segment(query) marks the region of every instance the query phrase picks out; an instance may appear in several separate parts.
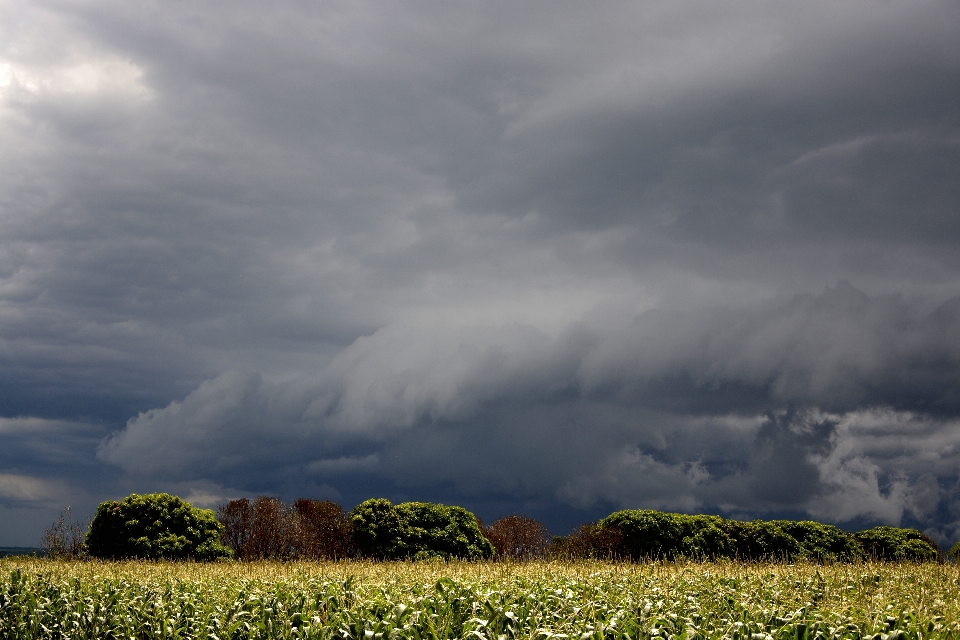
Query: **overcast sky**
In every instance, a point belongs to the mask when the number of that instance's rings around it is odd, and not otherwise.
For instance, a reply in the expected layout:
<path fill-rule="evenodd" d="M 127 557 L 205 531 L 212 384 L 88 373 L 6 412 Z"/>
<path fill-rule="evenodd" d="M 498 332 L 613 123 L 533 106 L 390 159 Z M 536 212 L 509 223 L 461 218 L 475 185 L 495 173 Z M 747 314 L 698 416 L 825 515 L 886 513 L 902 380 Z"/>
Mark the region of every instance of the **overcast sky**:
<path fill-rule="evenodd" d="M 0 0 L 0 545 L 34 546 L 65 504 L 89 515 L 99 502 L 136 492 L 169 491 L 207 508 L 240 496 L 335 499 L 348 509 L 367 497 L 459 503 L 490 521 L 517 511 L 542 519 L 555 534 L 622 508 L 651 508 L 732 516 L 813 518 L 855 529 L 882 523 L 922 528 L 947 544 L 960 538 L 960 4 L 954 0 L 863 2 L 327 2 Z"/>

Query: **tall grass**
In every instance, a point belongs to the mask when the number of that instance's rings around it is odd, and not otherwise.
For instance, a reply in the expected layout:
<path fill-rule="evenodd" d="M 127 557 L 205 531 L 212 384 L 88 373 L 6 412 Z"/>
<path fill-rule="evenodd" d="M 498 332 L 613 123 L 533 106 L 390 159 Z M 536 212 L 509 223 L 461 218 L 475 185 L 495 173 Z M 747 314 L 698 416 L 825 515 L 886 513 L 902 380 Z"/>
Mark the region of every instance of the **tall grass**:
<path fill-rule="evenodd" d="M 754 640 L 821 638 L 960 638 L 960 569 L 954 564 L 741 564 L 736 562 L 616 564 L 597 562 L 462 563 L 381 563 L 356 561 L 317 563 L 232 563 L 64 562 L 14 557 L 0 561 L 0 638 L 351 638 L 371 640 L 394 638 L 472 638 L 493 640 L 570 638 L 577 640 L 616 638 L 732 638 Z"/>

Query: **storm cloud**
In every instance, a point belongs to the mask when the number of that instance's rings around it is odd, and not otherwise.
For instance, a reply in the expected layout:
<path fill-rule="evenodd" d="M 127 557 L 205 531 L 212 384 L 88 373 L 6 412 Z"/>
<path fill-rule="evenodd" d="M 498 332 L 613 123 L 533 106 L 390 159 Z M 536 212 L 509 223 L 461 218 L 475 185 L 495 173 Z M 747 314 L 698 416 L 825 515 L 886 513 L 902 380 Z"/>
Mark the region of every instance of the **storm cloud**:
<path fill-rule="evenodd" d="M 485 508 L 489 494 L 516 496 L 538 511 L 548 511 L 552 500 L 584 508 L 636 506 L 763 513 L 802 511 L 834 521 L 875 520 L 899 524 L 905 515 L 928 520 L 940 506 L 940 484 L 947 494 L 958 480 L 960 336 L 960 298 L 921 315 L 897 296 L 868 296 L 843 283 L 816 296 L 801 296 L 748 310 L 719 308 L 695 313 L 648 311 L 620 329 L 577 322 L 553 337 L 528 325 L 389 327 L 354 342 L 317 375 L 270 383 L 254 372 L 234 370 L 206 382 L 180 402 L 142 413 L 100 446 L 99 457 L 132 473 L 170 481 L 213 479 L 248 490 L 284 483 L 288 491 L 325 491 L 340 499 L 359 497 L 336 486 L 386 486 L 405 493 L 448 491 Z"/>
<path fill-rule="evenodd" d="M 52 1 L 0 4 L 0 331 L 0 543 L 33 545 L 61 503 L 84 509 L 131 491 L 172 490 L 205 506 L 242 495 L 333 497 L 348 507 L 366 497 L 439 500 L 473 508 L 486 520 L 520 510 L 542 519 L 557 532 L 624 506 L 732 515 L 813 517 L 851 527 L 877 523 L 917 525 L 944 542 L 960 537 L 960 55 L 960 7 L 954 2 L 774 5 L 763 3 L 448 4 L 363 2 L 196 5 Z"/>

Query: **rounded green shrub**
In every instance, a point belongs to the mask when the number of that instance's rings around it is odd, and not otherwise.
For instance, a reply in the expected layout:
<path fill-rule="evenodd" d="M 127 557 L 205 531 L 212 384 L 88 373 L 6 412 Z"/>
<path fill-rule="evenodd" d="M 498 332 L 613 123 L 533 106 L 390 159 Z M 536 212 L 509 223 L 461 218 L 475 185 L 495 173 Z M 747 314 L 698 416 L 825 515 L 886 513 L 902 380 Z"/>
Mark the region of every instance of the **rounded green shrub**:
<path fill-rule="evenodd" d="M 745 522 L 704 515 L 688 515 L 648 510 L 622 510 L 609 515 L 594 526 L 585 527 L 556 545 L 560 556 L 573 554 L 575 545 L 601 532 L 616 533 L 616 552 L 597 555 L 592 552 L 594 545 L 586 544 L 590 555 L 638 560 L 653 559 L 671 560 L 683 558 L 700 559 L 734 558 L 741 560 L 772 561 L 791 561 L 802 559 L 818 562 L 855 562 L 865 558 L 886 561 L 935 561 L 940 553 L 935 542 L 917 530 L 888 527 L 878 527 L 855 534 L 846 532 L 835 526 L 812 521 L 775 520 Z M 960 542 L 947 554 L 960 562 Z"/>
<path fill-rule="evenodd" d="M 759 520 L 748 522 L 731 520 L 725 522 L 726 529 L 735 542 L 735 558 L 742 560 L 761 561 L 759 560 L 790 561 L 802 555 L 802 548 L 795 538 L 788 534 L 777 523 Z"/>
<path fill-rule="evenodd" d="M 771 520 L 788 535 L 794 538 L 800 546 L 800 556 L 810 560 L 821 562 L 848 562 L 861 559 L 863 555 L 862 547 L 855 536 L 842 530 L 835 526 L 812 521 Z"/>
<path fill-rule="evenodd" d="M 623 510 L 611 514 L 598 523 L 599 530 L 616 530 L 621 532 L 624 555 L 634 559 L 716 558 L 731 557 L 735 551 L 735 544 L 724 528 L 724 520 L 718 516 L 692 515 L 645 510 Z"/>
<path fill-rule="evenodd" d="M 390 501 L 385 499 L 369 499 L 356 506 L 349 515 L 353 529 L 354 542 L 362 555 L 380 559 L 404 558 L 407 553 L 400 516 Z"/>
<path fill-rule="evenodd" d="M 735 542 L 724 528 L 725 521 L 720 516 L 696 515 L 680 517 L 684 529 L 684 536 L 681 542 L 680 554 L 687 558 L 698 559 L 714 559 L 731 557 L 735 552 Z"/>
<path fill-rule="evenodd" d="M 627 555 L 634 560 L 649 559 L 671 559 L 679 555 L 685 532 L 682 515 L 649 510 L 624 510 L 613 513 L 598 522 L 599 529 L 616 528 L 623 534 L 622 546 Z"/>
<path fill-rule="evenodd" d="M 479 560 L 490 558 L 495 552 L 493 545 L 484 537 L 474 514 L 460 507 L 421 502 L 408 502 L 395 505 L 385 499 L 370 499 L 356 506 L 350 515 L 354 533 L 354 541 L 362 554 L 369 557 L 391 560 L 440 558 L 449 559 Z"/>
<path fill-rule="evenodd" d="M 129 558 L 183 560 L 211 560 L 230 556 L 232 551 L 221 543 L 222 527 L 211 510 L 196 508 L 178 497 L 163 492 L 143 495 L 133 494 L 120 501 L 108 501 L 100 504 L 86 535 L 86 543 L 91 556 L 103 559 L 124 559 Z"/>
<path fill-rule="evenodd" d="M 896 561 L 914 561 L 919 562 L 936 560 L 939 555 L 934 543 L 922 533 L 913 529 L 879 526 L 872 529 L 861 531 L 855 534 L 863 548 L 866 556 L 870 559 Z"/>

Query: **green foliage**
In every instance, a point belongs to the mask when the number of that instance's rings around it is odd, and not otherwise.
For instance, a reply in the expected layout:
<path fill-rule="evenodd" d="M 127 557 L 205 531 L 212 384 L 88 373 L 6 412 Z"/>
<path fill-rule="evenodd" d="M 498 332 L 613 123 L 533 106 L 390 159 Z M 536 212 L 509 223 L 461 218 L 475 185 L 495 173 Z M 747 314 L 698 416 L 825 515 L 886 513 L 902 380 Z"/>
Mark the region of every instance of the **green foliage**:
<path fill-rule="evenodd" d="M 950 558 L 956 562 L 960 562 L 960 542 L 956 542 L 947 553 Z"/>
<path fill-rule="evenodd" d="M 780 527 L 784 532 L 795 539 L 800 545 L 802 557 L 815 561 L 826 562 L 847 562 L 857 560 L 862 557 L 862 550 L 855 536 L 844 531 L 834 526 L 811 521 L 798 521 L 780 520 L 772 522 Z"/>
<path fill-rule="evenodd" d="M 91 556 L 102 559 L 122 559 L 126 558 L 211 560 L 231 556 L 231 550 L 220 543 L 222 525 L 216 520 L 213 511 L 195 508 L 178 497 L 163 493 L 143 495 L 133 494 L 120 501 L 108 501 L 100 504 L 87 532 L 86 543 Z"/>
<path fill-rule="evenodd" d="M 775 522 L 757 520 L 749 522 L 731 520 L 725 522 L 725 527 L 731 537 L 735 540 L 735 558 L 749 560 L 791 561 L 803 555 L 801 547 L 797 540 L 787 533 Z"/>
<path fill-rule="evenodd" d="M 744 522 L 724 519 L 718 516 L 691 515 L 645 510 L 625 510 L 616 512 L 600 521 L 597 526 L 598 531 L 616 532 L 619 537 L 617 549 L 605 555 L 596 553 L 596 545 L 587 540 L 579 557 L 622 557 L 636 560 L 655 559 L 716 559 L 725 558 L 756 561 L 784 561 L 807 560 L 818 562 L 854 562 L 865 558 L 898 561 L 934 561 L 938 554 L 936 546 L 928 537 L 916 530 L 880 527 L 855 534 L 847 533 L 834 526 L 811 521 L 793 521 L 785 520 Z M 564 557 L 576 555 L 570 540 L 564 540 Z M 591 531 L 593 538 L 597 537 L 597 532 Z"/>
<path fill-rule="evenodd" d="M 718 516 L 688 515 L 647 510 L 625 510 L 616 512 L 600 521 L 597 525 L 602 529 L 615 528 L 623 535 L 622 545 L 623 555 L 635 559 L 717 558 L 734 556 L 735 542 L 724 529 L 724 520 Z"/>
<path fill-rule="evenodd" d="M 886 526 L 880 526 L 875 528 L 859 532 L 856 536 L 862 546 L 868 558 L 880 560 L 903 561 L 929 561 L 938 559 L 938 552 L 933 542 L 919 531 L 912 529 L 897 528 Z"/>
<path fill-rule="evenodd" d="M 402 540 L 403 534 L 403 524 L 398 513 L 390 501 L 385 499 L 369 499 L 356 506 L 350 513 L 354 540 L 362 555 L 379 559 L 400 558 L 405 557 L 406 550 Z"/>
<path fill-rule="evenodd" d="M 420 502 L 409 502 L 396 505 L 385 499 L 370 499 L 355 507 L 350 516 L 354 531 L 354 539 L 362 555 L 379 559 L 450 559 L 479 560 L 491 557 L 495 551 L 493 546 L 483 535 L 476 517 L 470 512 L 460 507 Z"/>
<path fill-rule="evenodd" d="M 599 521 L 598 525 L 601 529 L 616 528 L 622 533 L 624 555 L 636 560 L 643 559 L 673 558 L 678 554 L 684 536 L 683 515 L 649 510 L 622 510 L 614 513 Z"/>
<path fill-rule="evenodd" d="M 686 558 L 705 559 L 713 559 L 730 557 L 734 554 L 736 547 L 736 541 L 729 535 L 724 526 L 724 520 L 718 516 L 695 515 L 685 517 L 686 534 L 682 540 L 681 555 Z"/>
<path fill-rule="evenodd" d="M 420 502 L 409 502 L 396 505 L 396 510 L 405 526 L 404 533 L 404 541 L 408 548 L 416 554 L 427 553 L 445 558 L 458 558 L 472 560 L 486 559 L 492 556 L 495 550 L 491 543 L 482 535 L 476 516 L 462 507 L 450 506 Z"/>

